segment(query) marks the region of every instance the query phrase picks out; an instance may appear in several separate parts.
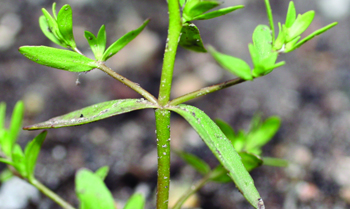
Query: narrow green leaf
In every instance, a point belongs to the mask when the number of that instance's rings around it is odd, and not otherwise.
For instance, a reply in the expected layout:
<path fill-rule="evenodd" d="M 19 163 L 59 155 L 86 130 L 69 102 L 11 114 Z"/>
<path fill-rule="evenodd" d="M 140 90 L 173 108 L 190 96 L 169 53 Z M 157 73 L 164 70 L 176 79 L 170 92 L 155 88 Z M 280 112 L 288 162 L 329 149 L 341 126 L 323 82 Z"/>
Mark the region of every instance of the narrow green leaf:
<path fill-rule="evenodd" d="M 12 157 L 13 165 L 21 176 L 26 177 L 27 177 L 27 174 L 25 161 L 24 154 L 21 148 L 18 144 L 15 144 L 13 148 L 12 155 Z"/>
<path fill-rule="evenodd" d="M 278 22 L 279 32 L 279 33 L 273 47 L 273 50 L 278 51 L 276 50 L 281 50 L 283 46 L 285 43 L 285 35 L 284 30 L 283 30 L 280 22 Z"/>
<path fill-rule="evenodd" d="M 5 158 L 1 158 L 0 156 L 0 162 L 3 163 L 10 165 L 12 165 L 13 167 L 14 163 L 10 160 Z"/>
<path fill-rule="evenodd" d="M 76 175 L 76 190 L 77 196 L 80 201 L 80 204 L 84 206 L 84 208 L 89 209 L 115 209 L 113 197 L 111 193 L 106 186 L 101 178 L 92 172 L 86 169 L 80 169 Z"/>
<path fill-rule="evenodd" d="M 93 105 L 58 117 L 53 118 L 45 122 L 40 123 L 25 127 L 23 128 L 26 130 L 34 130 L 41 129 L 58 128 L 72 126 L 81 125 L 104 119 L 109 117 L 136 110 L 150 108 L 157 108 L 157 106 L 143 99 L 123 99 L 117 100 L 109 101 Z"/>
<path fill-rule="evenodd" d="M 15 175 L 7 168 L 5 168 L 5 169 L 1 171 L 0 176 L 0 183 L 3 183 L 7 181 L 13 177 Z M 1 161 L 1 157 L 0 159 Z"/>
<path fill-rule="evenodd" d="M 265 25 L 258 25 L 254 30 L 252 38 L 254 46 L 255 47 L 257 51 L 259 56 L 259 60 L 262 60 L 269 56 L 272 52 L 272 40 L 271 31 L 269 27 Z"/>
<path fill-rule="evenodd" d="M 76 48 L 76 45 L 73 34 L 73 25 L 72 10 L 70 6 L 71 5 L 65 4 L 60 10 L 57 16 L 57 24 L 60 32 L 65 43 L 72 48 Z"/>
<path fill-rule="evenodd" d="M 224 121 L 220 119 L 216 119 L 215 122 L 218 126 L 228 139 L 232 142 L 235 140 L 235 134 L 234 130 L 229 124 Z"/>
<path fill-rule="evenodd" d="M 57 20 L 57 16 L 56 7 L 56 2 L 54 2 L 52 6 L 52 11 L 54 19 Z"/>
<path fill-rule="evenodd" d="M 188 22 L 193 20 L 196 16 L 198 16 L 211 9 L 220 5 L 216 0 L 203 0 L 205 1 L 199 0 L 188 0 L 184 8 L 183 13 L 184 22 Z"/>
<path fill-rule="evenodd" d="M 66 45 L 61 43 L 51 31 L 47 21 L 47 19 L 44 15 L 40 16 L 39 20 L 39 24 L 42 31 L 45 36 L 50 40 L 58 45 L 63 46 L 61 47 L 66 47 Z"/>
<path fill-rule="evenodd" d="M 42 46 L 23 46 L 19 48 L 19 52 L 21 53 L 29 59 L 39 64 L 55 68 L 69 71 L 74 72 L 79 72 L 88 71 L 98 67 L 98 64 L 93 60 L 75 52 L 67 50 L 50 47 Z"/>
<path fill-rule="evenodd" d="M 180 157 L 188 164 L 192 167 L 198 172 L 203 175 L 206 175 L 211 170 L 209 165 L 204 161 L 196 156 L 192 154 L 181 151 L 175 151 L 176 154 Z"/>
<path fill-rule="evenodd" d="M 64 45 L 62 46 L 67 47 L 66 43 L 64 43 L 63 38 L 59 30 L 58 25 L 56 21 L 44 7 L 42 10 L 42 11 L 47 21 L 50 30 L 59 41 L 61 44 L 59 45 Z"/>
<path fill-rule="evenodd" d="M 221 164 L 217 166 L 217 167 L 213 169 L 210 176 L 210 180 L 216 182 L 221 183 L 225 183 L 232 182 L 232 180 L 228 174 L 228 172 Z"/>
<path fill-rule="evenodd" d="M 24 152 L 27 175 L 28 175 L 27 178 L 31 180 L 32 179 L 34 178 L 34 172 L 36 164 L 37 158 L 39 154 L 42 144 L 46 137 L 47 133 L 47 131 L 43 131 L 30 142 L 27 145 Z"/>
<path fill-rule="evenodd" d="M 315 13 L 314 11 L 309 11 L 301 15 L 300 13 L 297 18 L 294 22 L 292 26 L 290 26 L 287 30 L 286 38 L 286 42 L 288 42 L 292 40 L 296 37 L 302 34 L 309 26 L 313 20 Z"/>
<path fill-rule="evenodd" d="M 5 129 L 5 125 L 6 113 L 6 104 L 5 102 L 1 102 L 0 105 L 0 130 Z"/>
<path fill-rule="evenodd" d="M 204 46 L 201 38 L 200 33 L 197 27 L 192 23 L 190 24 L 184 24 L 181 31 L 181 35 L 179 43 L 179 45 L 186 49 L 192 50 L 198 52 L 207 52 L 207 51 Z"/>
<path fill-rule="evenodd" d="M 276 158 L 268 157 L 264 157 L 262 159 L 263 161 L 263 165 L 278 167 L 287 167 L 289 163 L 287 160 Z"/>
<path fill-rule="evenodd" d="M 126 34 L 120 38 L 110 46 L 107 49 L 104 53 L 102 61 L 105 61 L 114 55 L 118 52 L 124 47 L 131 41 L 139 35 L 140 33 L 146 26 L 149 22 L 149 19 L 147 19 L 138 29 L 131 31 Z"/>
<path fill-rule="evenodd" d="M 240 152 L 244 147 L 245 142 L 246 138 L 246 134 L 244 130 L 239 130 L 236 136 L 234 141 L 232 142 L 233 146 L 237 152 Z"/>
<path fill-rule="evenodd" d="M 205 142 L 210 149 L 220 162 L 229 172 L 229 174 L 232 179 L 245 198 L 249 201 L 251 205 L 257 208 L 257 202 L 260 196 L 256 188 L 255 188 L 253 180 L 245 168 L 239 156 L 233 147 L 231 143 L 226 137 L 220 129 L 204 112 L 197 108 L 189 105 L 180 105 L 173 107 L 167 108 L 179 114 L 186 119 L 197 132 Z"/>
<path fill-rule="evenodd" d="M 265 2 L 267 14 L 269 21 L 270 28 L 269 29 L 271 32 L 271 44 L 274 45 L 275 38 L 275 34 L 274 23 L 272 11 L 269 0 L 265 0 Z"/>
<path fill-rule="evenodd" d="M 216 61 L 225 69 L 239 77 L 245 80 L 252 80 L 253 78 L 251 74 L 251 70 L 249 65 L 244 61 L 241 59 L 228 55 L 217 52 L 213 47 L 209 47 L 209 51 Z"/>
<path fill-rule="evenodd" d="M 22 123 L 24 111 L 24 104 L 22 101 L 18 101 L 15 106 L 12 114 L 10 128 L 8 134 L 7 140 L 9 141 L 9 149 L 10 153 L 17 140 L 19 134 L 21 130 Z"/>
<path fill-rule="evenodd" d="M 101 178 L 103 180 L 107 177 L 109 170 L 109 166 L 102 166 L 104 167 L 100 167 L 97 171 L 96 169 L 95 174 Z"/>
<path fill-rule="evenodd" d="M 95 56 L 96 60 L 102 61 L 103 56 L 106 45 L 106 36 L 105 27 L 106 26 L 102 25 L 99 31 L 97 38 L 91 32 L 87 31 L 85 31 L 85 37 L 87 40 Z"/>
<path fill-rule="evenodd" d="M 9 130 L 4 129 L 0 129 L 0 152 L 1 150 L 4 154 L 6 156 L 10 158 L 12 154 L 12 146 L 11 141 L 8 136 L 9 136 Z"/>
<path fill-rule="evenodd" d="M 144 209 L 145 201 L 145 199 L 143 195 L 139 193 L 136 193 L 132 195 L 127 202 L 124 207 L 124 209 Z"/>
<path fill-rule="evenodd" d="M 238 5 L 236 6 L 235 6 L 224 8 L 214 11 L 199 15 L 194 17 L 192 20 L 205 20 L 214 18 L 225 15 L 239 9 L 241 9 L 245 7 L 242 5 Z"/>
<path fill-rule="evenodd" d="M 292 40 L 289 42 L 285 44 L 285 53 L 292 51 L 295 47 L 296 43 L 298 42 L 301 37 L 302 36 L 298 36 L 296 37 Z"/>
<path fill-rule="evenodd" d="M 338 24 L 337 22 L 334 22 L 330 24 L 318 30 L 317 30 L 306 37 L 300 41 L 296 44 L 295 43 L 294 47 L 287 51 L 286 49 L 286 53 L 294 50 L 302 45 L 316 36 L 321 34 L 332 28 Z"/>
<path fill-rule="evenodd" d="M 255 168 L 261 166 L 263 163 L 262 159 L 258 156 L 250 153 L 244 152 L 239 152 L 239 154 L 242 160 L 242 162 L 247 171 L 249 172 Z"/>
<path fill-rule="evenodd" d="M 276 134 L 280 127 L 281 122 L 280 118 L 276 116 L 272 116 L 267 119 L 257 130 L 249 133 L 248 136 L 246 143 L 245 148 L 248 152 L 251 152 L 251 149 L 258 148 L 262 147 L 264 145 L 269 141 L 270 141 L 275 134 Z M 259 154 L 261 153 L 256 153 Z"/>
<path fill-rule="evenodd" d="M 290 1 L 287 14 L 286 17 L 285 26 L 288 28 L 292 26 L 296 18 L 296 12 L 295 8 L 294 3 L 293 1 Z"/>

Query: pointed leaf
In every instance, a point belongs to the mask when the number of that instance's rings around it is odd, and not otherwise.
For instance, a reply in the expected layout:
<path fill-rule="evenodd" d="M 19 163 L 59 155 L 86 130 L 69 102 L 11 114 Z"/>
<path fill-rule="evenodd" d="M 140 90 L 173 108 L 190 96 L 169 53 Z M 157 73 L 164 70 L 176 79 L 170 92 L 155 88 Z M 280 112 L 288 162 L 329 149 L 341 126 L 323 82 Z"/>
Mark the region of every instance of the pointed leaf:
<path fill-rule="evenodd" d="M 338 24 L 337 22 L 334 22 L 330 24 L 318 30 L 317 30 L 300 41 L 296 44 L 295 43 L 294 47 L 287 51 L 286 49 L 286 53 L 292 51 L 297 48 L 299 47 L 316 36 L 321 34 L 332 28 Z"/>
<path fill-rule="evenodd" d="M 27 174 L 25 161 L 24 154 L 21 148 L 18 144 L 15 144 L 12 153 L 12 157 L 13 165 L 21 176 L 26 177 L 27 177 Z"/>
<path fill-rule="evenodd" d="M 29 126 L 23 128 L 29 130 L 57 128 L 80 125 L 104 119 L 109 117 L 136 110 L 148 108 L 157 108 L 157 106 L 143 99 L 123 99 L 117 100 L 109 101 L 93 105 L 58 117 L 53 118 L 45 122 L 44 122 Z"/>
<path fill-rule="evenodd" d="M 5 158 L 1 158 L 0 156 L 0 163 L 4 163 L 10 165 L 12 165 L 13 167 L 14 163 L 12 161 Z"/>
<path fill-rule="evenodd" d="M 273 50 L 281 50 L 282 48 L 285 43 L 285 34 L 283 30 L 280 22 L 278 22 L 279 32 L 279 33 L 273 47 Z"/>
<path fill-rule="evenodd" d="M 276 116 L 272 116 L 267 119 L 257 130 L 248 134 L 247 142 L 245 148 L 249 153 L 251 149 L 255 148 L 259 148 L 266 144 L 267 142 L 271 140 L 274 135 L 276 134 L 280 127 L 281 122 L 280 118 Z"/>
<path fill-rule="evenodd" d="M 216 182 L 221 183 L 225 183 L 232 182 L 232 180 L 228 174 L 228 172 L 221 164 L 217 166 L 217 167 L 213 169 L 210 176 L 210 180 Z"/>
<path fill-rule="evenodd" d="M 107 177 L 109 170 L 109 166 L 102 166 L 104 167 L 100 167 L 97 171 L 96 169 L 95 174 L 101 178 L 103 180 Z"/>
<path fill-rule="evenodd" d="M 57 20 L 57 16 L 56 7 L 56 2 L 54 2 L 52 6 L 52 11 L 54 19 Z"/>
<path fill-rule="evenodd" d="M 257 208 L 257 201 L 260 197 L 260 196 L 256 188 L 255 188 L 253 180 L 245 168 L 239 156 L 233 147 L 231 143 L 226 137 L 220 129 L 204 112 L 197 108 L 189 105 L 180 105 L 173 107 L 167 108 L 179 114 L 186 119 L 202 138 L 213 153 L 220 162 L 229 172 L 230 177 L 232 178 L 236 185 L 243 195 L 250 203 L 253 207 Z"/>
<path fill-rule="evenodd" d="M 184 22 L 188 22 L 193 20 L 196 16 L 200 15 L 209 10 L 220 5 L 216 0 L 188 0 L 183 10 L 183 14 Z"/>
<path fill-rule="evenodd" d="M 37 158 L 39 154 L 42 144 L 46 137 L 47 133 L 47 131 L 43 131 L 30 142 L 27 145 L 25 149 L 25 154 L 24 152 L 25 157 L 27 174 L 28 176 L 26 177 L 30 180 L 34 178 L 34 172 L 36 164 Z"/>
<path fill-rule="evenodd" d="M 302 34 L 309 26 L 313 20 L 315 13 L 314 11 L 309 11 L 301 15 L 300 13 L 297 18 L 294 22 L 292 26 L 288 28 L 288 31 L 286 35 L 286 42 L 288 42 L 292 40 L 296 37 Z"/>
<path fill-rule="evenodd" d="M 239 154 L 242 160 L 242 162 L 247 170 L 249 172 L 255 168 L 260 166 L 264 163 L 263 162 L 259 156 L 250 153 L 244 152 L 240 152 Z"/>
<path fill-rule="evenodd" d="M 8 146 L 7 144 L 9 150 L 6 151 L 4 150 L 5 154 L 9 154 L 12 150 L 17 140 L 19 134 L 21 130 L 22 122 L 24 111 L 24 104 L 22 101 L 18 101 L 15 106 L 12 114 L 10 127 L 7 138 L 8 142 Z M 4 149 L 5 149 L 5 147 L 3 147 Z"/>
<path fill-rule="evenodd" d="M 6 113 L 6 103 L 4 102 L 0 102 L 0 130 L 5 129 L 5 125 Z"/>
<path fill-rule="evenodd" d="M 263 165 L 278 167 L 287 167 L 289 163 L 287 160 L 277 158 L 267 157 L 263 157 Z"/>
<path fill-rule="evenodd" d="M 56 21 L 57 20 L 53 18 L 47 10 L 43 8 L 42 11 L 47 21 L 47 23 L 51 32 L 59 41 L 61 46 L 67 47 L 66 43 L 64 43 L 63 38 L 59 30 L 58 25 Z"/>
<path fill-rule="evenodd" d="M 92 172 L 86 169 L 80 169 L 76 175 L 76 190 L 77 196 L 80 201 L 80 204 L 84 206 L 84 208 L 89 209 L 115 209 L 113 197 L 111 193 L 106 186 L 101 178 Z"/>
<path fill-rule="evenodd" d="M 241 9 L 245 7 L 242 5 L 236 5 L 238 6 L 234 6 L 225 8 L 210 12 L 200 15 L 197 16 L 192 19 L 193 20 L 205 20 L 214 18 L 225 15 L 239 9 Z"/>
<path fill-rule="evenodd" d="M 73 49 L 76 48 L 76 45 L 73 34 L 73 29 L 72 10 L 70 6 L 71 5 L 65 4 L 60 10 L 57 16 L 57 24 L 60 32 L 65 43 Z"/>
<path fill-rule="evenodd" d="M 108 47 L 103 56 L 102 62 L 103 61 L 105 61 L 114 55 L 118 52 L 124 47 L 131 41 L 138 36 L 141 32 L 146 26 L 149 22 L 149 19 L 147 19 L 138 29 L 131 31 L 126 34 L 120 38 L 110 46 Z"/>
<path fill-rule="evenodd" d="M 57 49 L 52 47 L 40 46 L 23 46 L 19 48 L 19 52 L 21 53 L 29 59 L 39 64 L 55 68 L 69 71 L 74 72 L 79 72 L 88 71 L 98 67 L 98 64 L 93 60 L 75 52 L 67 50 L 61 49 Z"/>
<path fill-rule="evenodd" d="M 253 78 L 251 74 L 251 70 L 249 65 L 244 61 L 241 59 L 228 55 L 217 52 L 214 48 L 210 47 L 209 51 L 216 61 L 225 69 L 239 77 L 245 80 L 252 80 Z"/>
<path fill-rule="evenodd" d="M 198 52 L 207 52 L 203 45 L 202 40 L 198 29 L 192 22 L 191 24 L 187 24 L 183 25 L 181 32 L 181 36 L 180 38 L 179 45 L 186 49 L 192 50 Z"/>
<path fill-rule="evenodd" d="M 105 27 L 106 26 L 102 25 L 99 31 L 97 38 L 90 32 L 89 31 L 85 31 L 85 37 L 87 40 L 95 56 L 96 60 L 102 61 L 103 55 L 106 45 L 106 36 Z"/>
<path fill-rule="evenodd" d="M 220 119 L 216 119 L 215 122 L 221 130 L 230 141 L 233 142 L 235 138 L 235 134 L 234 130 L 229 124 L 224 121 Z"/>
<path fill-rule="evenodd" d="M 12 154 L 12 143 L 8 136 L 9 136 L 9 130 L 4 129 L 0 129 L 0 151 L 2 151 L 3 152 L 5 156 L 10 158 Z"/>
<path fill-rule="evenodd" d="M 207 174 L 211 170 L 209 165 L 206 162 L 194 155 L 186 152 L 180 151 L 175 151 L 176 154 L 180 157 L 188 164 L 192 167 L 198 172 L 203 175 Z"/>
<path fill-rule="evenodd" d="M 292 26 L 296 18 L 296 12 L 295 8 L 294 3 L 292 0 L 289 4 L 288 11 L 286 17 L 285 26 L 288 28 Z"/>
<path fill-rule="evenodd" d="M 61 47 L 66 47 L 66 45 L 62 44 L 51 31 L 48 24 L 46 17 L 42 15 L 43 16 L 40 16 L 39 20 L 39 24 L 42 31 L 45 36 L 50 40 L 58 45 L 63 46 Z"/>
<path fill-rule="evenodd" d="M 145 199 L 143 195 L 139 193 L 136 193 L 132 195 L 127 202 L 124 207 L 124 209 L 144 209 L 145 201 Z"/>

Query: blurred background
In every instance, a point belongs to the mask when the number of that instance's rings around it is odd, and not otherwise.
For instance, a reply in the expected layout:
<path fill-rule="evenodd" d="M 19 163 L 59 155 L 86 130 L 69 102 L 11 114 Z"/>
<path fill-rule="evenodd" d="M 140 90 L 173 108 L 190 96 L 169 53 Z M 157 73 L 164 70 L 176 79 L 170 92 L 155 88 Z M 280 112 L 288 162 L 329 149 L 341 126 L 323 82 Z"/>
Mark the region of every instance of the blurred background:
<path fill-rule="evenodd" d="M 339 25 L 288 54 L 282 54 L 278 60 L 285 60 L 287 64 L 275 70 L 267 76 L 226 89 L 190 102 L 203 110 L 212 118 L 220 118 L 232 125 L 235 130 L 247 129 L 254 114 L 260 111 L 265 118 L 274 115 L 281 116 L 282 125 L 277 135 L 263 150 L 263 155 L 283 158 L 290 161 L 289 168 L 259 167 L 251 173 L 268 209 L 327 208 L 341 209 L 350 208 L 350 81 L 349 60 L 350 44 L 350 0 L 296 0 L 295 4 L 298 14 L 315 9 L 316 15 L 306 35 L 334 21 L 338 21 Z M 154 208 L 157 162 L 155 137 L 154 110 L 142 110 L 121 115 L 83 126 L 50 130 L 39 157 L 36 173 L 37 178 L 72 204 L 78 205 L 74 190 L 74 175 L 78 169 L 84 167 L 94 170 L 104 165 L 109 165 L 111 169 L 105 181 L 120 208 L 134 191 L 142 192 L 147 198 L 147 208 Z M 23 45 L 44 45 L 57 47 L 44 36 L 39 27 L 38 21 L 42 7 L 50 11 L 53 1 L 35 0 L 0 0 L 0 100 L 7 103 L 7 123 L 17 100 L 23 100 L 26 107 L 24 125 L 36 123 L 103 101 L 139 97 L 136 93 L 97 70 L 81 75 L 41 66 L 26 59 L 16 50 Z M 94 57 L 83 34 L 86 29 L 96 34 L 102 23 L 106 25 L 108 45 L 127 32 L 140 26 L 146 18 L 151 18 L 151 22 L 141 34 L 106 63 L 114 70 L 139 84 L 153 94 L 157 96 L 167 29 L 167 4 L 165 0 L 70 0 L 57 0 L 57 10 L 66 3 L 72 5 L 75 39 L 80 50 L 89 57 Z M 263 0 L 225 0 L 222 7 L 243 4 L 245 8 L 225 16 L 211 20 L 195 22 L 201 33 L 204 43 L 212 45 L 219 51 L 242 58 L 251 64 L 248 48 L 254 28 L 259 24 L 268 24 Z M 220 68 L 209 54 L 191 52 L 180 48 L 176 60 L 172 93 L 173 98 L 200 88 L 234 78 L 231 74 Z M 232 183 L 226 184 L 209 183 L 186 204 L 188 208 L 218 209 L 251 208 Z M 0 184 L 0 209 L 12 209 L 23 208 L 34 209 L 59 208 L 56 204 L 16 178 Z M 189 124 L 177 115 L 173 113 L 172 124 L 172 148 L 188 151 L 202 158 L 213 167 L 219 163 Z M 176 156 L 172 154 L 170 205 L 201 176 Z M 284 23 L 289 1 L 271 0 L 275 20 Z M 23 146 L 40 132 L 23 131 L 18 142 Z M 81 85 L 76 86 L 78 75 Z M 0 163 L 0 171 L 4 169 L 4 165 Z"/>

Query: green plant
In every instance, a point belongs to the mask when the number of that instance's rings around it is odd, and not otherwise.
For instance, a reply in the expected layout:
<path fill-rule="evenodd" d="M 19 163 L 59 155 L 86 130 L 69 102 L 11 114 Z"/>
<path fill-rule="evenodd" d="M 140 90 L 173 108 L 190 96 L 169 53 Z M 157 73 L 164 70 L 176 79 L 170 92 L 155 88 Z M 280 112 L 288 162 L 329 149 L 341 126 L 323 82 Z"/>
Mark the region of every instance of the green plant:
<path fill-rule="evenodd" d="M 106 33 L 103 25 L 96 36 L 86 30 L 85 36 L 95 56 L 95 60 L 86 57 L 77 49 L 72 30 L 72 11 L 70 5 L 65 5 L 56 14 L 56 3 L 52 8 L 53 16 L 46 9 L 42 10 L 44 15 L 39 18 L 40 27 L 45 35 L 52 41 L 68 50 L 42 46 L 23 46 L 19 48 L 20 53 L 36 63 L 63 70 L 74 72 L 85 72 L 95 69 L 99 69 L 134 90 L 145 98 L 137 99 L 122 99 L 104 102 L 88 107 L 33 125 L 23 128 L 29 130 L 56 128 L 81 125 L 135 110 L 150 108 L 155 109 L 158 156 L 158 179 L 156 208 L 161 209 L 168 208 L 170 173 L 170 118 L 171 112 L 176 112 L 188 121 L 201 137 L 222 165 L 211 171 L 206 165 L 195 160 L 202 168 L 197 170 L 202 172 L 207 180 L 227 181 L 226 174 L 233 180 L 242 194 L 253 207 L 263 209 L 264 205 L 260 195 L 248 171 L 264 162 L 269 162 L 273 165 L 283 165 L 284 161 L 260 158 L 261 148 L 274 134 L 279 127 L 279 118 L 271 118 L 261 124 L 259 119 L 253 120 L 252 129 L 247 133 L 241 131 L 236 135 L 223 121 L 217 121 L 217 124 L 198 108 L 183 103 L 207 94 L 250 80 L 266 75 L 286 63 L 277 61 L 278 54 L 290 52 L 299 47 L 307 41 L 335 26 L 336 22 L 316 31 L 300 41 L 300 36 L 308 27 L 314 18 L 314 12 L 310 11 L 297 17 L 293 2 L 290 2 L 285 24 L 279 23 L 279 33 L 276 40 L 273 18 L 269 2 L 265 0 L 270 25 L 258 25 L 253 34 L 253 43 L 248 45 L 254 67 L 252 68 L 241 59 L 218 52 L 211 46 L 206 48 L 203 44 L 198 28 L 192 21 L 209 19 L 218 17 L 242 8 L 241 5 L 207 12 L 221 4 L 216 0 L 168 0 L 169 22 L 168 36 L 165 49 L 158 99 L 137 84 L 129 80 L 106 66 L 104 62 L 115 54 L 136 37 L 145 28 L 149 21 L 148 19 L 137 29 L 126 34 L 116 41 L 106 49 Z M 178 45 L 197 52 L 210 52 L 214 58 L 222 67 L 236 75 L 237 78 L 204 88 L 171 100 L 170 99 L 175 58 Z M 42 132 L 28 145 L 24 153 L 15 142 L 20 125 L 20 117 L 16 106 L 9 132 L 4 129 L 0 132 L 1 148 L 4 155 L 1 161 L 13 166 L 18 175 L 27 180 L 59 204 L 64 208 L 74 208 L 34 179 L 33 173 L 37 156 L 47 132 Z M 85 169 L 78 171 L 76 178 L 76 190 L 80 203 L 80 208 L 115 208 L 112 196 L 102 181 L 108 172 L 108 168 L 104 167 L 94 173 Z M 143 208 L 144 202 L 143 198 L 136 194 L 129 201 L 125 208 Z M 196 157 L 182 153 L 185 159 Z M 4 110 L 0 119 L 4 120 Z M 180 202 L 177 207 L 182 207 Z"/>

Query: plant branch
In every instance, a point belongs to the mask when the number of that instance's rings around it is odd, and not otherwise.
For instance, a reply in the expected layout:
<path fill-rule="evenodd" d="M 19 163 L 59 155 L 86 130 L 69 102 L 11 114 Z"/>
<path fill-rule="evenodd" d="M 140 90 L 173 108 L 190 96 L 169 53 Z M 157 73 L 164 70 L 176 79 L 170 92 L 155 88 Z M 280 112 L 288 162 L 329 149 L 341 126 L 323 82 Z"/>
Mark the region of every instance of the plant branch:
<path fill-rule="evenodd" d="M 231 86 L 236 85 L 240 83 L 247 81 L 245 80 L 240 78 L 236 78 L 234 79 L 217 84 L 207 87 L 203 88 L 198 90 L 184 95 L 174 99 L 167 104 L 171 106 L 175 106 L 177 105 L 196 98 L 218 91 L 222 89 L 227 88 Z"/>
<path fill-rule="evenodd" d="M 44 194 L 51 199 L 61 206 L 62 208 L 67 209 L 75 209 L 74 207 L 60 197 L 36 179 L 33 179 L 28 182 L 30 183 L 34 186 Z"/>
<path fill-rule="evenodd" d="M 169 190 L 170 178 L 170 111 L 163 109 L 157 109 L 155 112 L 156 119 L 157 137 L 157 153 L 158 157 L 157 184 L 157 209 L 167 209 L 168 207 Z"/>
<path fill-rule="evenodd" d="M 141 95 L 149 101 L 156 105 L 158 105 L 158 101 L 154 96 L 144 89 L 138 84 L 130 80 L 115 72 L 104 64 L 103 63 L 99 63 L 99 69 L 106 73 L 115 79 L 121 82 L 135 91 Z"/>
<path fill-rule="evenodd" d="M 169 101 L 170 97 L 170 93 L 172 84 L 173 72 L 178 43 L 182 26 L 180 13 L 179 2 L 178 0 L 168 0 L 169 24 L 168 34 L 167 41 L 165 49 L 163 62 L 161 79 L 158 99 L 160 105 L 165 105 Z"/>

